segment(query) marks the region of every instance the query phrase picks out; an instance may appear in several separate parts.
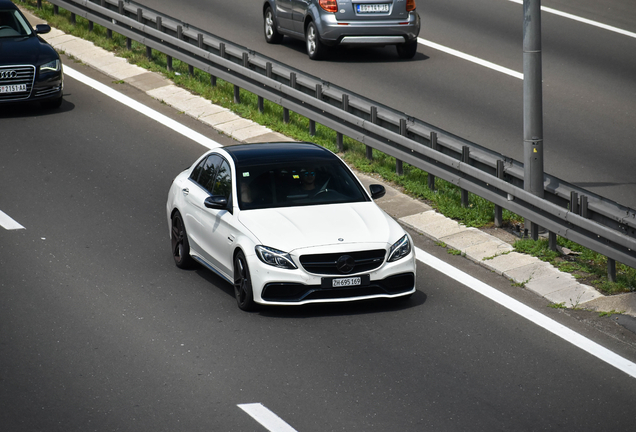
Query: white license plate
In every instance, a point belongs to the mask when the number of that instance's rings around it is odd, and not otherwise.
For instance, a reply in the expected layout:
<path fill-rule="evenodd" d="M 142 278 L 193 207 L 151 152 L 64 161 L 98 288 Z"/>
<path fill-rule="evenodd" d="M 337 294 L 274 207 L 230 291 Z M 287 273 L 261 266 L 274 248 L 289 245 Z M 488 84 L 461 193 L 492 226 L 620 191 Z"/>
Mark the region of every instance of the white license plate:
<path fill-rule="evenodd" d="M 389 4 L 357 4 L 356 7 L 357 13 L 385 13 L 389 12 Z"/>
<path fill-rule="evenodd" d="M 27 84 L 19 84 L 17 85 L 1 85 L 0 88 L 0 93 L 8 93 L 23 92 L 27 90 L 26 85 Z"/>
<path fill-rule="evenodd" d="M 352 277 L 350 278 L 345 278 L 333 279 L 332 282 L 332 287 L 337 287 L 356 286 L 361 285 L 362 281 L 361 282 L 361 277 Z"/>

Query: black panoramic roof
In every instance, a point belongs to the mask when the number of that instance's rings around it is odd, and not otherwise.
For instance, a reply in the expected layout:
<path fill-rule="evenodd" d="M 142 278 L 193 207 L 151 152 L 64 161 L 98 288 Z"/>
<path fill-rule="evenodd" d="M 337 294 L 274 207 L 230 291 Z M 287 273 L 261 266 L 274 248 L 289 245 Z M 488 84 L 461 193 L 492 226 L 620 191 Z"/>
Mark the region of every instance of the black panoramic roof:
<path fill-rule="evenodd" d="M 234 160 L 237 166 L 250 166 L 274 164 L 289 162 L 311 161 L 315 163 L 321 161 L 333 161 L 338 159 L 335 155 L 322 147 L 312 143 L 304 142 L 283 142 L 279 143 L 245 144 L 223 147 L 224 150 L 229 153 Z"/>

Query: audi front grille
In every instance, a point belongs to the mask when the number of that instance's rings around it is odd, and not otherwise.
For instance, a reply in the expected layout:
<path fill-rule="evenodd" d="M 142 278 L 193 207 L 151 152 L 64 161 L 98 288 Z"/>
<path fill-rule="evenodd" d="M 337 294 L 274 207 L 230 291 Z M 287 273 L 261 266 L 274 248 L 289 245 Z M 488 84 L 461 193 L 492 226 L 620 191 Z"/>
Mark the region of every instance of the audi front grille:
<path fill-rule="evenodd" d="M 29 65 L 22 65 L 18 66 L 0 66 L 0 100 L 4 101 L 9 100 L 19 100 L 28 99 L 30 96 L 33 88 L 35 77 L 35 66 Z M 16 86 L 20 86 L 24 85 L 24 90 L 16 90 Z"/>

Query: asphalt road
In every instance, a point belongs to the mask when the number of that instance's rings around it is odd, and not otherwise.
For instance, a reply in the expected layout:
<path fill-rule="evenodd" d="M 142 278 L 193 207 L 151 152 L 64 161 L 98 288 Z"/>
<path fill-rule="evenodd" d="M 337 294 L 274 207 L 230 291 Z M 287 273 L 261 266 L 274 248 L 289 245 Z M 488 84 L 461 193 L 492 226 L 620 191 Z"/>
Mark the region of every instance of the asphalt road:
<path fill-rule="evenodd" d="M 180 0 L 142 0 L 143 4 L 389 106 L 510 157 L 523 162 L 523 84 L 521 80 L 422 45 L 413 61 L 399 61 L 393 47 L 366 49 L 337 49 L 328 61 L 312 62 L 307 58 L 303 42 L 285 38 L 283 45 L 267 45 L 262 34 L 262 0 Z M 627 36 L 545 12 L 542 16 L 545 172 L 636 209 L 636 176 L 632 163 L 636 158 L 634 139 L 636 129 L 636 38 Z M 420 37 L 513 70 L 522 73 L 522 5 L 506 0 L 419 0 L 416 5 L 424 23 Z M 636 9 L 630 0 L 593 1 L 544 0 L 541 5 L 636 33 Z"/>
<path fill-rule="evenodd" d="M 268 308 L 253 314 L 238 310 L 230 286 L 206 270 L 181 271 L 172 264 L 164 207 L 167 191 L 174 176 L 204 151 L 202 147 L 68 77 L 61 111 L 45 113 L 34 107 L 0 109 L 0 209 L 26 228 L 0 232 L 0 424 L 5 431 L 266 431 L 236 405 L 261 402 L 299 432 L 341 430 L 352 431 L 633 430 L 634 379 L 429 267 L 418 265 L 418 291 L 408 303 L 374 302 L 294 308 Z M 635 362 L 634 336 L 630 334 L 606 332 L 609 324 L 546 307 L 545 302 L 463 258 L 451 255 L 418 235 L 416 245 Z M 127 86 L 118 84 L 66 58 L 65 63 L 228 145 L 229 140 Z"/>

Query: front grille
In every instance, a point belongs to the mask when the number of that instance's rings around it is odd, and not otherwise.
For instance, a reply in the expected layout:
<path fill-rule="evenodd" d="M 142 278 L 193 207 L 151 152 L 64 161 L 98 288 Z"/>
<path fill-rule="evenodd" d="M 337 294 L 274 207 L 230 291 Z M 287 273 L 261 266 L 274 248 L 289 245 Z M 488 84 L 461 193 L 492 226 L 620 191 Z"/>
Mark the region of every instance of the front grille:
<path fill-rule="evenodd" d="M 337 253 L 304 255 L 300 256 L 300 261 L 304 269 L 310 273 L 326 275 L 335 275 L 352 274 L 369 271 L 380 267 L 384 261 L 386 253 L 384 249 L 375 250 Z M 347 271 L 340 271 L 337 265 L 338 260 L 344 256 L 348 256 L 353 258 L 353 268 Z"/>
<path fill-rule="evenodd" d="M 19 66 L 0 66 L 0 87 L 4 86 L 26 84 L 26 90 L 17 92 L 0 92 L 0 101 L 7 100 L 20 100 L 29 98 L 32 92 L 35 76 L 35 66 L 29 65 L 23 65 Z"/>

